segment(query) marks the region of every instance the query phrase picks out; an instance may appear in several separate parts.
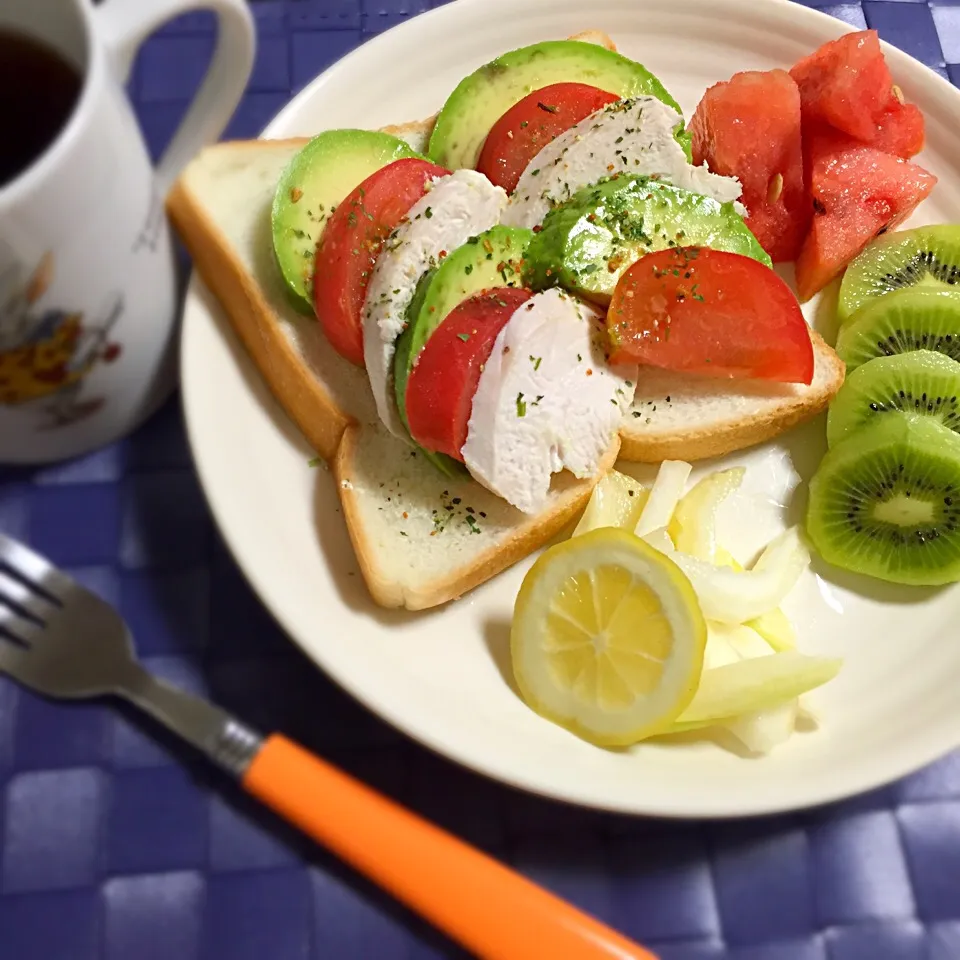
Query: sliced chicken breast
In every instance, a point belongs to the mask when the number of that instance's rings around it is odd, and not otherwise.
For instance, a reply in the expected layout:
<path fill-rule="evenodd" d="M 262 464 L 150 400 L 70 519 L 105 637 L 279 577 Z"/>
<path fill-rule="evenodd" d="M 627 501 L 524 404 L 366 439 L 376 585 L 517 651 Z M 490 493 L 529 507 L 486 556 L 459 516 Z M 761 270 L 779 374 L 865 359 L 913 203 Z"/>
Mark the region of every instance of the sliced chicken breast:
<path fill-rule="evenodd" d="M 611 367 L 605 357 L 606 332 L 603 316 L 592 307 L 556 288 L 535 295 L 515 312 L 499 334 L 479 380 L 473 401 L 466 442 L 462 450 L 466 467 L 479 482 L 526 514 L 536 514 L 546 506 L 552 475 L 566 468 L 579 478 L 592 477 L 619 430 L 624 414 L 632 402 L 637 378 L 637 366 Z"/>

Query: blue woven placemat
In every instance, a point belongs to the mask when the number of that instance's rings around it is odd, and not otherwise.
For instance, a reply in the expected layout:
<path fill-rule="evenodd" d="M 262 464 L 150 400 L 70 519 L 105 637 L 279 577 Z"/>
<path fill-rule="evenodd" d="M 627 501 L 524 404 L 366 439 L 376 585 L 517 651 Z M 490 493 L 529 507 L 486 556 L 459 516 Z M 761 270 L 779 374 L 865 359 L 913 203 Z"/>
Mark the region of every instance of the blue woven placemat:
<path fill-rule="evenodd" d="M 596 814 L 543 801 L 488 782 L 416 747 L 346 698 L 282 636 L 245 584 L 213 528 L 187 449 L 175 400 L 132 438 L 80 461 L 42 470 L 0 470 L 0 529 L 27 540 L 117 605 L 128 619 L 149 668 L 216 699 L 263 729 L 284 731 L 369 782 L 674 960 L 957 960 L 960 956 L 960 753 L 890 787 L 807 815 L 738 823 L 681 825 Z M 0 959 L 5 960 L 412 960 L 461 954 L 383 895 L 253 804 L 207 766 L 136 717 L 106 705 L 53 706 L 0 679 Z M 430 6 L 425 0 L 266 0 L 253 4 L 260 35 L 258 67 L 226 135 L 253 136 L 306 81 L 363 40 Z M 191 15 L 150 40 L 138 61 L 131 86 L 151 149 L 157 154 L 175 126 L 213 48 L 210 19 Z M 815 4 L 851 23 L 879 28 L 881 35 L 960 84 L 960 4 L 866 0 L 861 4 Z"/>

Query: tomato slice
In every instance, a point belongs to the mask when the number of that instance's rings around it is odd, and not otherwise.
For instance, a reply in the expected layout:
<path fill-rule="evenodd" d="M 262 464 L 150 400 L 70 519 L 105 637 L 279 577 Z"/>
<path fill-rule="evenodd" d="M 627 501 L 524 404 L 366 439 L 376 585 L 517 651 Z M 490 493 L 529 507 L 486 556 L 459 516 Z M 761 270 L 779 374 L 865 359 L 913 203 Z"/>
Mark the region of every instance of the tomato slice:
<path fill-rule="evenodd" d="M 369 279 L 385 240 L 410 209 L 425 193 L 430 179 L 448 174 L 448 170 L 421 159 L 404 158 L 387 165 L 365 179 L 338 207 L 327 223 L 318 243 L 315 259 L 314 308 L 325 334 L 336 351 L 352 363 L 363 367 L 362 309 Z"/>
<path fill-rule="evenodd" d="M 502 187 L 508 192 L 513 192 L 523 172 L 539 151 L 558 136 L 603 106 L 621 98 L 596 87 L 580 83 L 557 83 L 534 91 L 511 107 L 492 127 L 486 138 L 478 161 L 477 170 L 482 173 L 493 183 Z"/>
<path fill-rule="evenodd" d="M 752 258 L 708 248 L 681 247 L 648 254 L 631 266 L 619 280 L 606 318 L 613 346 L 612 362 L 632 362 L 685 372 L 740 379 L 750 378 L 810 384 L 813 378 L 814 360 L 812 341 L 795 294 L 775 272 Z"/>
<path fill-rule="evenodd" d="M 518 308 L 533 295 L 532 291 L 519 288 L 492 288 L 463 301 L 447 315 L 426 343 L 409 377 L 405 399 L 408 422 L 412 438 L 424 449 L 444 454 L 463 462 L 461 451 L 466 441 L 473 400 L 483 366 L 489 357 L 498 334 Z"/>

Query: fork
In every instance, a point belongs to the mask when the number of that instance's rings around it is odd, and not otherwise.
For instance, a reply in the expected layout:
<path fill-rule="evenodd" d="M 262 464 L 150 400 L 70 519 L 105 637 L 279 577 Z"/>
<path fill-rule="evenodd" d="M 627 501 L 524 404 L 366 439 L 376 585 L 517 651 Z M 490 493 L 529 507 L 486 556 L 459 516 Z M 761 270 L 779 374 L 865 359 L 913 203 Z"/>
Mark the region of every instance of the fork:
<path fill-rule="evenodd" d="M 395 896 L 477 956 L 489 960 L 631 960 L 657 960 L 651 953 L 490 857 L 383 796 L 279 734 L 264 736 L 217 706 L 165 683 L 145 670 L 135 658 L 130 630 L 115 608 L 19 542 L 0 534 L 0 672 L 42 695 L 64 700 L 114 695 L 129 701 L 192 745 L 238 781 L 244 789 Z"/>

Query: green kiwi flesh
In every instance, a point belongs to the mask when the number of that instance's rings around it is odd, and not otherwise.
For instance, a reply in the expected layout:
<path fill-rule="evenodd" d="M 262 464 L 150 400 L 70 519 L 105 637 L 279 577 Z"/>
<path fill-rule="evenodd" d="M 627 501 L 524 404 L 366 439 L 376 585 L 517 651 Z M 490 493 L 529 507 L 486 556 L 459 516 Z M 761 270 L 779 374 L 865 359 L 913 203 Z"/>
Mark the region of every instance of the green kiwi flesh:
<path fill-rule="evenodd" d="M 848 373 L 875 357 L 895 355 L 923 349 L 935 351 L 960 362 L 960 290 L 933 289 L 925 287 L 914 287 L 892 292 L 864 304 L 840 330 L 835 350 L 846 365 Z"/>
<path fill-rule="evenodd" d="M 876 358 L 858 367 L 847 377 L 830 406 L 827 422 L 827 444 L 832 447 L 877 418 L 906 412 L 929 418 L 960 434 L 960 363 L 936 352 L 920 350 L 904 354 Z"/>
<path fill-rule="evenodd" d="M 897 583 L 916 585 L 938 585 L 960 580 L 960 437 L 931 419 L 902 414 L 874 420 L 828 451 L 811 481 L 806 522 L 808 535 L 823 559 L 838 567 Z"/>
<path fill-rule="evenodd" d="M 960 291 L 960 225 L 935 225 L 890 233 L 871 244 L 848 265 L 841 284 L 837 312 L 841 324 L 847 321 L 865 302 L 893 291 L 918 285 L 941 289 L 955 287 Z"/>

